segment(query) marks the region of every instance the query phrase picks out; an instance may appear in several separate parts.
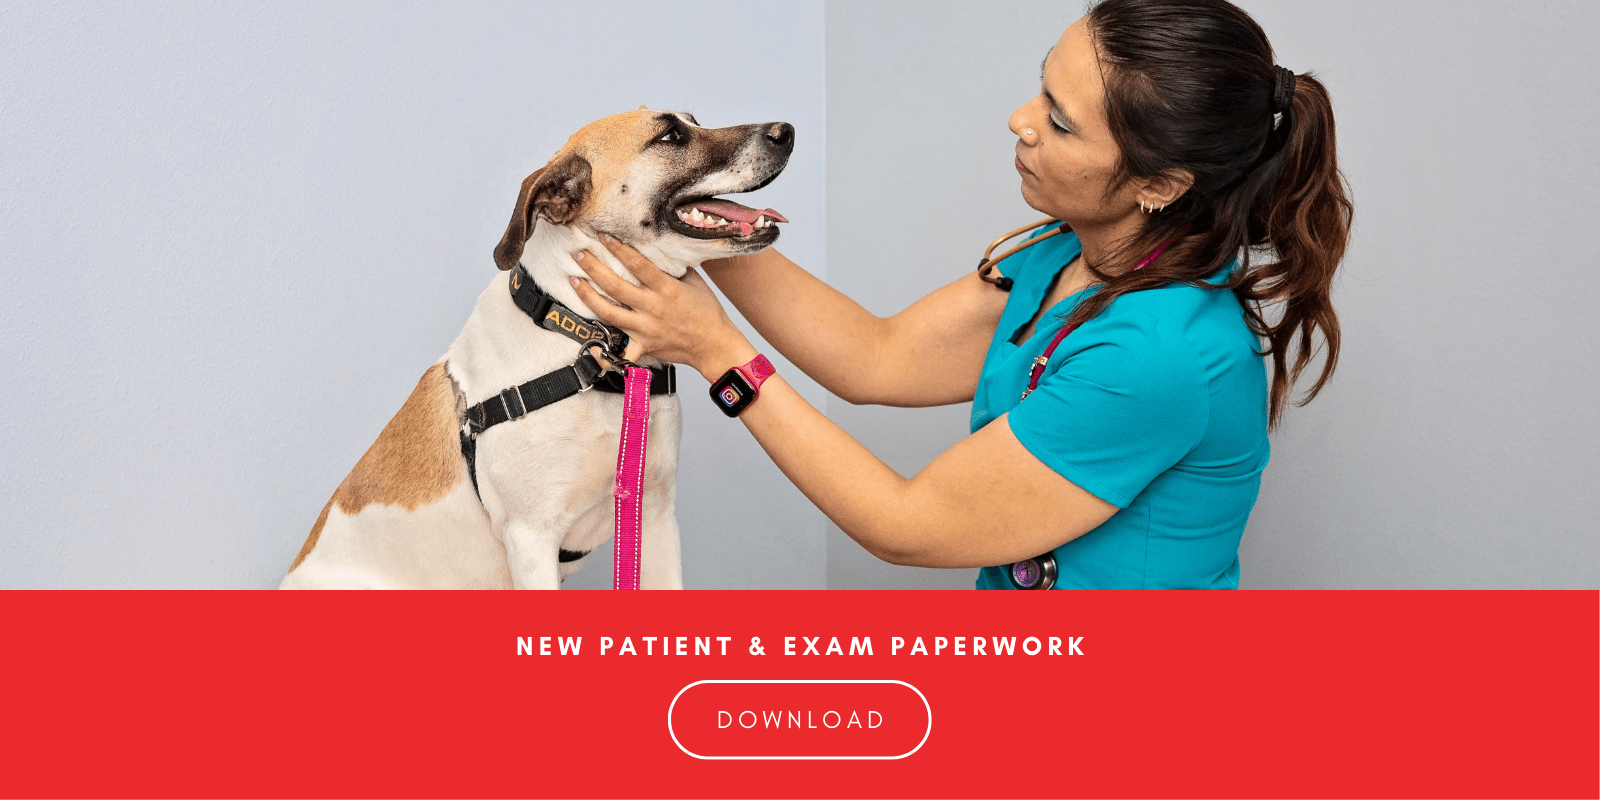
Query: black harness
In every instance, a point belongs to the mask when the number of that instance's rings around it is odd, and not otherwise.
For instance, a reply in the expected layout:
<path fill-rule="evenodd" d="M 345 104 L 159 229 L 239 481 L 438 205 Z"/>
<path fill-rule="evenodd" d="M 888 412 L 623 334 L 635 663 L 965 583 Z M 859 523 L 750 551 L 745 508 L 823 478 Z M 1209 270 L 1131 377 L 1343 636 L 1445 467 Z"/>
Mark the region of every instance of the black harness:
<path fill-rule="evenodd" d="M 628 342 L 627 335 L 596 320 L 580 316 L 539 289 L 519 263 L 511 275 L 510 283 L 512 300 L 541 327 L 564 335 L 584 345 L 575 363 L 505 390 L 467 409 L 460 431 L 461 450 L 475 489 L 479 493 L 475 465 L 476 439 L 487 429 L 504 422 L 514 421 L 535 410 L 592 389 L 622 395 L 626 383 L 620 373 L 605 370 L 590 351 L 591 346 L 599 346 L 608 358 L 619 359 Z M 651 368 L 651 395 L 674 394 L 676 389 L 675 367 L 667 364 Z M 584 555 L 561 552 L 561 561 L 570 561 Z"/>

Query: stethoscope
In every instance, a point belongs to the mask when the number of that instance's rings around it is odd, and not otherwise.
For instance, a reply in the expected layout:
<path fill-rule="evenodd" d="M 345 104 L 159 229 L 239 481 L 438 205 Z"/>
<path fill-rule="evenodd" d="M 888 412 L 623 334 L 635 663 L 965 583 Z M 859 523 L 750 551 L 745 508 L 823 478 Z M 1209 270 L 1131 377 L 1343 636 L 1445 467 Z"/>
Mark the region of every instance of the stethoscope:
<path fill-rule="evenodd" d="M 1016 229 L 995 240 L 986 248 L 977 268 L 980 279 L 995 286 L 1003 291 L 1009 292 L 1015 283 L 1011 278 L 995 275 L 993 271 L 996 265 L 1015 254 L 1036 244 L 1070 230 L 1065 224 L 1054 218 L 1047 218 Z M 992 252 L 1002 244 L 1024 233 L 1055 222 L 1057 226 L 1049 231 L 1029 239 L 1004 252 L 1000 256 L 991 258 Z"/>
<path fill-rule="evenodd" d="M 1013 279 L 995 274 L 994 269 L 999 263 L 1025 249 L 1064 232 L 1068 229 L 1064 223 L 1058 224 L 1050 230 L 1014 246 L 997 257 L 991 256 L 998 247 L 1024 233 L 1060 221 L 1053 218 L 1047 218 L 1014 230 L 993 241 L 984 252 L 977 269 L 980 279 L 995 286 L 1002 291 L 1009 292 L 1014 284 Z M 1016 562 L 1005 567 L 1006 574 L 1013 587 L 1020 590 L 1047 590 L 1052 588 L 1058 578 L 1057 564 L 1052 551 L 1035 557 Z"/>

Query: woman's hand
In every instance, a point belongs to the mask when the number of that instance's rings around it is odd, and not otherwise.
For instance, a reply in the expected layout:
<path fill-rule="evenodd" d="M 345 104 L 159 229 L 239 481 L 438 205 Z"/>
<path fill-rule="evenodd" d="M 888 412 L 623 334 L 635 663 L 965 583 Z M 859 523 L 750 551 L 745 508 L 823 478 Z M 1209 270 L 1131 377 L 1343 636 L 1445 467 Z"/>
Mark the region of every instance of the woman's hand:
<path fill-rule="evenodd" d="M 574 260 L 594 284 L 575 277 L 571 279 L 576 292 L 602 322 L 624 329 L 631 339 L 625 358 L 634 359 L 644 354 L 690 366 L 713 381 L 731 367 L 748 361 L 756 351 L 733 323 L 704 279 L 691 267 L 680 280 L 670 277 L 637 251 L 607 234 L 599 235 L 603 244 L 642 285 L 636 286 L 620 277 L 587 250 L 573 253 Z M 622 304 L 618 305 L 595 291 L 595 285 Z"/>

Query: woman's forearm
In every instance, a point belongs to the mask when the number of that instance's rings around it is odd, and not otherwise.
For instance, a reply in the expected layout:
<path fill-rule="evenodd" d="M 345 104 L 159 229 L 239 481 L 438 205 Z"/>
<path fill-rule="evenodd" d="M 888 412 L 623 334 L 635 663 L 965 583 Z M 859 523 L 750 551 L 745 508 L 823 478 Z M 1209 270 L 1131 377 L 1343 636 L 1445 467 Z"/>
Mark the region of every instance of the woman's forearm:
<path fill-rule="evenodd" d="M 877 374 L 886 322 L 771 248 L 755 254 L 708 261 L 701 266 L 704 272 L 765 339 L 794 364 L 832 393 L 853 403 L 870 402 L 871 376 Z"/>
<path fill-rule="evenodd" d="M 1005 305 L 1006 295 L 970 273 L 936 290 L 891 317 L 879 318 L 771 249 L 754 255 L 705 262 L 703 268 L 762 335 L 798 367 L 836 395 L 854 404 L 871 403 L 898 406 L 932 406 L 971 400 L 990 340 Z"/>
<path fill-rule="evenodd" d="M 1104 522 L 1116 509 L 1065 480 L 1029 454 L 1015 438 L 1003 417 L 944 453 L 911 479 L 901 476 L 803 398 L 778 374 L 762 385 L 757 399 L 739 417 L 786 477 L 839 528 L 879 559 L 900 565 L 951 568 L 1007 563 L 1039 554 Z M 748 363 L 757 350 L 739 336 L 693 365 L 711 382 L 732 366 Z"/>

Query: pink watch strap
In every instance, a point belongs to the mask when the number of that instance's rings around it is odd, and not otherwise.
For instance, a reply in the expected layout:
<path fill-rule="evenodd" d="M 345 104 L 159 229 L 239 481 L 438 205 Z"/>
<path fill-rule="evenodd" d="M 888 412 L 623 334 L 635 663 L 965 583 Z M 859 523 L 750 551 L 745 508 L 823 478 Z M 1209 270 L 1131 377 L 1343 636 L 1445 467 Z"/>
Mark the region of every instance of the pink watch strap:
<path fill-rule="evenodd" d="M 758 355 L 746 364 L 735 368 L 741 373 L 752 388 L 759 390 L 760 385 L 769 377 L 775 373 L 775 369 L 768 359 L 763 355 Z"/>

